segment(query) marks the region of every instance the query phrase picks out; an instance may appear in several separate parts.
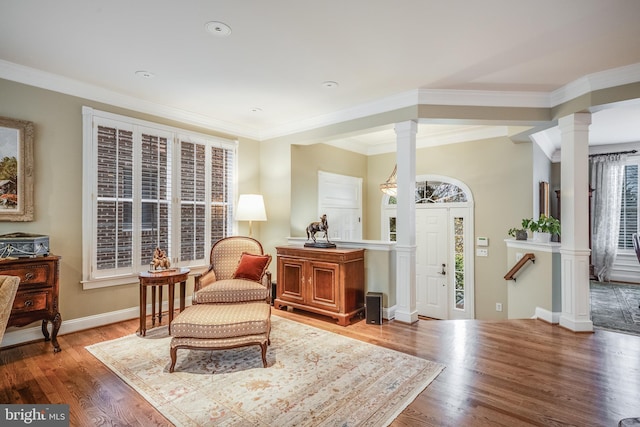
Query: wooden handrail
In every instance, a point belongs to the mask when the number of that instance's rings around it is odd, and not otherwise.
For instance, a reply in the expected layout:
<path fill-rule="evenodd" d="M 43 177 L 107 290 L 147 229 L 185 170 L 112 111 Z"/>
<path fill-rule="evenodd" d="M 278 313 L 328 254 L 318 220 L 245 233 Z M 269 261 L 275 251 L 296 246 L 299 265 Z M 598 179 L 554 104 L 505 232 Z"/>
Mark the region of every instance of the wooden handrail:
<path fill-rule="evenodd" d="M 534 263 L 535 263 L 535 255 L 532 253 L 526 253 L 516 264 L 504 277 L 505 280 L 512 280 L 516 281 L 515 274 L 524 266 L 526 262 L 530 260 Z"/>

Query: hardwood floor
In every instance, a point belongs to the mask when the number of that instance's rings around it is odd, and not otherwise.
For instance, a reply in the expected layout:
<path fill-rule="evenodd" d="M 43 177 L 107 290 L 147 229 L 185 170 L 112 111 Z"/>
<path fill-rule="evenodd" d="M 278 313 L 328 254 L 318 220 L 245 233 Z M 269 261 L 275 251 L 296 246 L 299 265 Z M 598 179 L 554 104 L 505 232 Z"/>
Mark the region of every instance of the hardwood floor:
<path fill-rule="evenodd" d="M 297 311 L 273 310 L 274 315 L 290 318 L 310 325 L 445 364 L 447 368 L 395 420 L 392 426 L 616 426 L 620 419 L 640 416 L 640 337 L 599 330 L 592 334 L 578 334 L 535 320 L 485 321 L 420 321 L 412 325 L 391 321 L 379 326 L 355 320 L 347 327 L 340 327 L 327 318 Z M 171 425 L 168 421 L 138 394 L 84 349 L 87 345 L 134 333 L 139 321 L 133 320 L 57 337 L 63 351 L 54 355 L 50 343 L 38 342 L 0 350 L 0 403 L 69 403 L 72 426 L 136 426 Z"/>

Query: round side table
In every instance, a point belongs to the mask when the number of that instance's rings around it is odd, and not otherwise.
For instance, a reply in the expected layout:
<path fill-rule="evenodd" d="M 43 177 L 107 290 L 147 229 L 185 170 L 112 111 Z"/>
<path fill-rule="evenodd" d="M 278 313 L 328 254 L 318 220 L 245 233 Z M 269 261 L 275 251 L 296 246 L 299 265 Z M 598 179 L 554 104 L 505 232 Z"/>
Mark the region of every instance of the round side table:
<path fill-rule="evenodd" d="M 156 287 L 159 287 L 158 308 L 158 320 L 160 325 L 162 320 L 162 286 L 168 285 L 169 291 L 169 297 L 168 301 L 169 309 L 169 335 L 171 332 L 171 325 L 174 315 L 174 304 L 175 284 L 180 283 L 180 311 L 183 311 L 185 307 L 186 283 L 190 270 L 189 268 L 174 268 L 162 271 L 146 272 L 139 273 L 140 291 L 140 324 L 137 333 L 141 336 L 146 336 L 146 316 L 147 294 L 147 287 L 151 287 L 152 291 L 152 326 L 155 325 L 156 309 Z"/>

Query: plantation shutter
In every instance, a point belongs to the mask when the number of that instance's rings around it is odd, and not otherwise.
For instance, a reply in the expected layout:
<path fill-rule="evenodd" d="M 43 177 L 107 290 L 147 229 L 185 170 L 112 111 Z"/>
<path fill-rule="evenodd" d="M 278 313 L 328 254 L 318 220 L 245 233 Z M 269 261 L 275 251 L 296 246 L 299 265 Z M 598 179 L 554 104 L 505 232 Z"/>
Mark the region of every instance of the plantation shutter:
<path fill-rule="evenodd" d="M 233 212 L 233 202 L 234 198 L 232 185 L 233 179 L 234 151 L 219 147 L 213 147 L 211 153 L 211 162 L 212 166 L 211 175 L 211 203 L 210 207 L 211 211 L 211 238 L 212 244 L 219 240 L 232 234 Z"/>
<path fill-rule="evenodd" d="M 629 164 L 625 166 L 622 200 L 621 204 L 621 217 L 619 233 L 619 249 L 624 249 L 633 250 L 632 234 L 637 232 L 638 228 L 638 164 Z"/>
<path fill-rule="evenodd" d="M 205 259 L 209 252 L 209 246 L 218 240 L 232 235 L 234 194 L 233 190 L 234 164 L 235 150 L 227 146 L 206 146 L 205 144 L 182 141 L 181 146 L 180 194 L 181 202 L 181 250 L 180 257 L 181 261 L 189 261 Z M 211 226 L 207 227 L 207 215 Z"/>
<path fill-rule="evenodd" d="M 155 248 L 159 247 L 167 252 L 167 256 L 171 259 L 172 251 L 170 242 L 171 228 L 170 224 L 171 212 L 171 173 L 169 161 L 170 157 L 170 145 L 167 138 L 142 132 L 141 137 L 142 141 L 141 152 L 141 196 L 140 253 L 141 265 L 145 266 L 151 263 Z"/>
<path fill-rule="evenodd" d="M 83 137 L 87 148 L 84 152 L 83 221 L 85 232 L 83 238 L 83 287 L 87 289 L 129 283 L 139 272 L 149 269 L 156 246 L 165 251 L 174 266 L 200 268 L 206 266 L 211 245 L 216 241 L 233 233 L 233 206 L 235 187 L 237 142 L 205 135 L 197 134 L 162 125 L 104 112 L 94 114 L 92 109 L 83 107 Z"/>
<path fill-rule="evenodd" d="M 133 131 L 105 126 L 97 126 L 97 151 L 98 155 L 97 164 L 96 252 L 96 266 L 98 270 L 116 269 L 132 266 L 132 215 L 133 193 Z"/>
<path fill-rule="evenodd" d="M 205 145 L 182 141 L 181 148 L 180 193 L 181 197 L 181 246 L 180 257 L 181 261 L 190 261 L 205 258 L 206 225 L 206 166 Z"/>

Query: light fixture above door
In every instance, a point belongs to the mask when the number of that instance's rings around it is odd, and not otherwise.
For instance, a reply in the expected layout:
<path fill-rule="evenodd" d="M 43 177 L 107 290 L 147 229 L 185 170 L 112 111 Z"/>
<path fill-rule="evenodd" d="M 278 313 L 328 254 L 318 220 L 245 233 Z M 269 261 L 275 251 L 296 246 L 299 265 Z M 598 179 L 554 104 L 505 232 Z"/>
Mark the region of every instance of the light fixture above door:
<path fill-rule="evenodd" d="M 392 197 L 397 197 L 397 164 L 396 164 L 391 175 L 389 177 L 386 182 L 380 185 L 380 189 L 383 193 L 388 195 Z"/>

